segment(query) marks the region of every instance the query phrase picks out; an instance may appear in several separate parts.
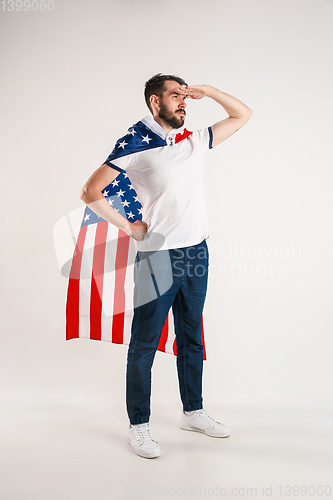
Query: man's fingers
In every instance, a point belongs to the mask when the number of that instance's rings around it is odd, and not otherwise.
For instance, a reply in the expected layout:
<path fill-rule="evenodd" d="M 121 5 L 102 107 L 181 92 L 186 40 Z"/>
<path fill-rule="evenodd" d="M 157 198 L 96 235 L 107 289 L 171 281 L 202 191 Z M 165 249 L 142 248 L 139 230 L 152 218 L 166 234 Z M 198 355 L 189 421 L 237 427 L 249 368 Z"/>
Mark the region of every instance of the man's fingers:
<path fill-rule="evenodd" d="M 186 89 L 182 88 L 179 89 L 179 93 L 186 96 L 187 97 L 191 98 L 195 97 L 196 94 L 195 89 L 194 89 L 191 87 L 187 87 Z"/>
<path fill-rule="evenodd" d="M 133 236 L 137 241 L 141 241 L 144 237 L 144 232 L 145 234 L 148 230 L 148 226 L 147 223 L 137 220 L 139 221 L 136 221 L 132 224 L 135 226 L 133 232 Z"/>

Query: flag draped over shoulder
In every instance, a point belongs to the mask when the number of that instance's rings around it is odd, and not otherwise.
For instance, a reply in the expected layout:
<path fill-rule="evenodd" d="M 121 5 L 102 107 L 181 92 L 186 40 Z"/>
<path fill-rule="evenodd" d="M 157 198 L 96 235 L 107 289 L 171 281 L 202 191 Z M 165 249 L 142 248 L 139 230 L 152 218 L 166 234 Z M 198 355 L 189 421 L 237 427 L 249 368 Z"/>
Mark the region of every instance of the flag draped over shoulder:
<path fill-rule="evenodd" d="M 77 338 L 86 338 L 120 344 L 130 344 L 131 326 L 133 315 L 134 265 L 138 242 L 121 230 L 98 215 L 86 206 L 78 236 L 76 242 L 68 282 L 66 309 L 66 340 Z M 101 191 L 112 208 L 131 221 L 142 220 L 142 206 L 132 185 L 125 171 L 113 165 L 112 161 L 122 156 L 136 152 L 166 145 L 165 141 L 140 121 L 130 128 L 127 135 L 118 140 L 106 163 L 119 171 L 118 177 Z M 170 307 L 161 335 L 158 351 L 177 355 L 177 349 L 172 310 Z M 204 346 L 203 359 L 207 359 L 204 340 L 204 330 L 203 326 L 201 339 Z M 191 132 L 186 131 L 183 135 L 176 138 L 177 142 L 187 137 Z M 124 144 L 128 146 L 124 152 Z"/>

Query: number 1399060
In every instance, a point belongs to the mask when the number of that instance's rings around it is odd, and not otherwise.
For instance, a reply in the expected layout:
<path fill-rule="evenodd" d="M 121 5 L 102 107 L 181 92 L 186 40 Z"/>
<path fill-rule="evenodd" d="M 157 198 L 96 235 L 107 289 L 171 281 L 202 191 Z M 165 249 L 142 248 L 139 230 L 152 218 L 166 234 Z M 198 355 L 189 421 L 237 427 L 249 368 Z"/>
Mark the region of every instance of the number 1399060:
<path fill-rule="evenodd" d="M 9 11 L 7 12 L 18 11 L 31 11 L 35 12 L 38 11 L 42 12 L 47 11 L 54 11 L 54 4 L 53 0 L 2 0 L 1 3 L 3 7 L 3 11 Z"/>

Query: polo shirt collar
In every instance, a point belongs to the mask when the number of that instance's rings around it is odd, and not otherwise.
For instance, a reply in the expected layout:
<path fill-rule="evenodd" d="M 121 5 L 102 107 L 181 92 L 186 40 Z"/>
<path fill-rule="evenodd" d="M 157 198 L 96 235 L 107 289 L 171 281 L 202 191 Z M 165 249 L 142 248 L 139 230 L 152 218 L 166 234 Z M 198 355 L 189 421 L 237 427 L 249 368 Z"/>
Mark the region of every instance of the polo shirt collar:
<path fill-rule="evenodd" d="M 183 134 L 185 126 L 183 125 L 182 127 L 173 129 L 169 132 L 166 132 L 150 115 L 146 115 L 141 121 L 147 126 L 154 132 L 159 135 L 162 139 L 166 140 L 167 137 L 174 136 L 179 133 Z"/>

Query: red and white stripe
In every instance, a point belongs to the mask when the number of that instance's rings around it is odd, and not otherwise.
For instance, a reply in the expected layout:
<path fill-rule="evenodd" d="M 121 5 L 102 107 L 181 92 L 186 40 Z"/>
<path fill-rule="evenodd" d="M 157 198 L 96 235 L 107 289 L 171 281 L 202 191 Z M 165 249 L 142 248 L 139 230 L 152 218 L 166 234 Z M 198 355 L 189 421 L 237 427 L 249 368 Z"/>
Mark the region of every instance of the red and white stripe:
<path fill-rule="evenodd" d="M 86 338 L 128 345 L 130 341 L 133 313 L 134 265 L 137 248 L 137 242 L 124 232 L 108 222 L 102 221 L 97 224 L 90 224 L 81 228 L 77 239 L 72 262 L 68 285 L 66 309 L 66 340 L 77 338 Z M 177 354 L 172 307 L 170 309 L 162 331 L 158 350 L 166 353 Z M 206 359 L 206 353 L 204 339 L 204 331 L 202 327 L 202 340 L 204 347 L 204 359 Z M 108 243 L 111 247 L 113 251 L 108 251 Z"/>

